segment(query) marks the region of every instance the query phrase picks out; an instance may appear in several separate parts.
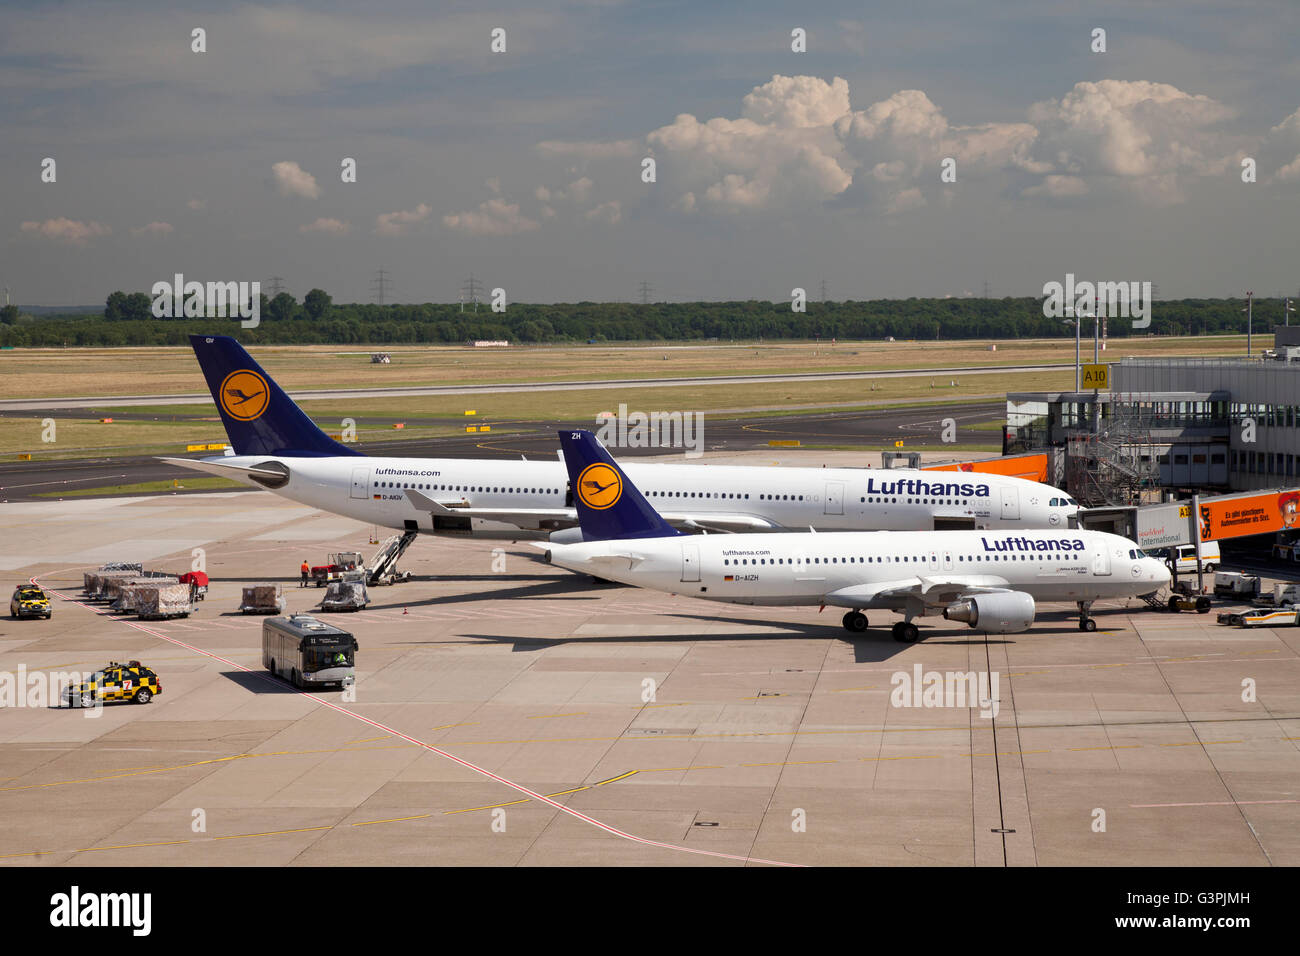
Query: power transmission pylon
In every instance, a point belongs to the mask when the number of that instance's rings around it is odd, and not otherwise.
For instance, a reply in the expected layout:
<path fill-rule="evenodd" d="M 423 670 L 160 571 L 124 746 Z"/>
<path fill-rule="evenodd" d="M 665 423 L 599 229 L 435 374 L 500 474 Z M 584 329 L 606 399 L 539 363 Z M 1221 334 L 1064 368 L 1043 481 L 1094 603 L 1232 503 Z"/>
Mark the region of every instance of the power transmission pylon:
<path fill-rule="evenodd" d="M 648 305 L 653 292 L 652 286 L 647 281 L 641 281 L 638 287 L 638 293 L 641 297 L 641 304 Z"/>
<path fill-rule="evenodd" d="M 823 305 L 826 301 L 827 295 L 827 283 L 825 279 L 821 279 L 820 282 L 820 300 Z"/>
<path fill-rule="evenodd" d="M 282 277 L 276 276 L 272 276 L 267 282 L 269 289 L 269 298 L 273 299 L 284 290 L 284 281 Z"/>
<path fill-rule="evenodd" d="M 461 287 L 460 311 L 463 313 L 464 309 L 464 305 L 467 298 L 473 301 L 474 305 L 474 311 L 477 312 L 479 297 L 482 291 L 482 285 L 472 274 Z"/>
<path fill-rule="evenodd" d="M 370 284 L 371 293 L 377 296 L 377 304 L 381 306 L 385 304 L 386 297 L 391 285 L 391 280 L 388 273 L 382 268 L 376 271 L 375 275 Z"/>

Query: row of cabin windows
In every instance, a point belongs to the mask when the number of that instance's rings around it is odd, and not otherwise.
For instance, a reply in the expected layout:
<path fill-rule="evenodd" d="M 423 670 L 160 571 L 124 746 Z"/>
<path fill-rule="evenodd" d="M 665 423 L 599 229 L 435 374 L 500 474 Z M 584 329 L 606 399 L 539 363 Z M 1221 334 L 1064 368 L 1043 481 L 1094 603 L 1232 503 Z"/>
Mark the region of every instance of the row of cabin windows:
<path fill-rule="evenodd" d="M 409 488 L 417 490 L 449 491 L 465 491 L 491 493 L 559 494 L 559 489 L 553 489 L 473 486 L 394 482 L 376 482 L 376 488 Z"/>
<path fill-rule="evenodd" d="M 645 494 L 649 497 L 708 498 L 721 499 L 748 500 L 751 495 L 738 493 L 682 492 L 656 491 L 650 491 Z M 760 498 L 765 497 L 760 494 Z"/>
<path fill-rule="evenodd" d="M 884 556 L 879 558 L 873 557 L 844 557 L 806 558 L 800 561 L 793 558 L 749 559 L 724 559 L 724 566 L 736 565 L 799 564 L 872 564 L 922 562 L 926 560 L 925 556 Z M 1078 554 L 1034 554 L 1012 555 L 957 555 L 958 562 L 1000 561 L 1068 560 Z M 937 560 L 937 556 L 931 556 L 932 560 Z"/>

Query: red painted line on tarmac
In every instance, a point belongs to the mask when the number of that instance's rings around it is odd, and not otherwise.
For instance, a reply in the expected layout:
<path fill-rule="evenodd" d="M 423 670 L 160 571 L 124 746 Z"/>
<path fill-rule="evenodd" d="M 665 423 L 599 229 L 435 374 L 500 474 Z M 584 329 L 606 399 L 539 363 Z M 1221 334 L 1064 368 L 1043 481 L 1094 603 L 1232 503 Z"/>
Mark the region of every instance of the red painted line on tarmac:
<path fill-rule="evenodd" d="M 800 866 L 804 865 L 724 853 L 651 840 L 625 832 L 553 800 L 446 751 L 310 693 L 300 691 L 300 696 L 391 734 L 454 762 L 606 832 L 638 844 L 717 858 L 781 866 Z M 278 681 L 268 675 L 172 637 L 137 622 L 117 619 L 121 623 L 209 658 L 279 685 Z M 90 610 L 96 609 L 66 596 L 61 592 L 46 588 L 66 601 Z M 29 579 L 33 585 L 37 585 L 36 577 Z"/>
<path fill-rule="evenodd" d="M 1193 807 L 1232 806 L 1267 805 L 1272 804 L 1291 804 L 1300 803 L 1300 799 L 1280 799 L 1276 800 L 1236 801 L 1177 803 L 1134 805 L 1129 805 L 1130 808 L 1170 808 Z"/>

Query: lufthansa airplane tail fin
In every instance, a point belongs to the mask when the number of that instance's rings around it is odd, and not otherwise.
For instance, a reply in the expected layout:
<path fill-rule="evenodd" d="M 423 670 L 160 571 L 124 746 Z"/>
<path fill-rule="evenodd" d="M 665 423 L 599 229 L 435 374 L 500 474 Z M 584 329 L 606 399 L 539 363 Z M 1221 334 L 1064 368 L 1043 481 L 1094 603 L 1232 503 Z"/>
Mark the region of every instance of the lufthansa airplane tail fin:
<path fill-rule="evenodd" d="M 589 430 L 566 430 L 559 433 L 561 445 L 582 535 L 585 541 L 673 536 L 680 534 L 658 514 Z"/>
<path fill-rule="evenodd" d="M 234 338 L 218 335 L 191 335 L 190 340 L 235 453 L 241 455 L 356 456 L 360 453 L 332 439 L 320 430 Z"/>

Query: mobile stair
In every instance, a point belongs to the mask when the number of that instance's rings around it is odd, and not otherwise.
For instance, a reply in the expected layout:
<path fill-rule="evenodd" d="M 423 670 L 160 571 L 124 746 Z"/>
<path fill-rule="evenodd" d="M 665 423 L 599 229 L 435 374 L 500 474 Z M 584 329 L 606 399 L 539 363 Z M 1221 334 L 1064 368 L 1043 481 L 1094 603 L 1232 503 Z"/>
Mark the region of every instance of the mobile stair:
<path fill-rule="evenodd" d="M 409 580 L 410 572 L 397 571 L 396 564 L 419 534 L 413 530 L 388 538 L 369 564 L 366 571 L 366 583 L 371 586 L 389 585 Z"/>

